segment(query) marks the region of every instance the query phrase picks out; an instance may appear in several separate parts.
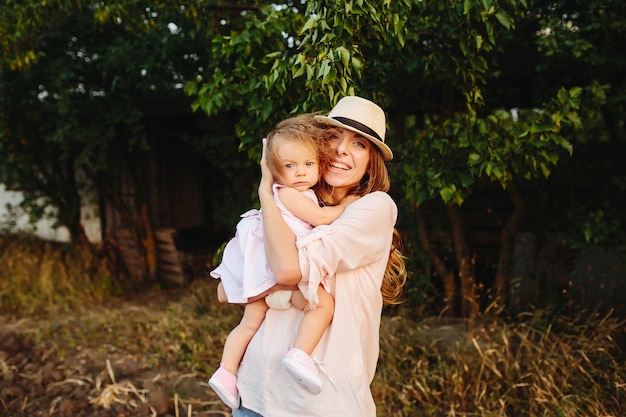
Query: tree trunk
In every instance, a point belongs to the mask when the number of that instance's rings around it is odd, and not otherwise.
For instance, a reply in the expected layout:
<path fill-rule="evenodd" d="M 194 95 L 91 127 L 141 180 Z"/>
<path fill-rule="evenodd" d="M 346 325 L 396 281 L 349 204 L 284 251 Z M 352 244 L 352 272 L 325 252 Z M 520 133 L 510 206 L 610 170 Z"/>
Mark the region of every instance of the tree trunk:
<path fill-rule="evenodd" d="M 448 268 L 442 259 L 433 249 L 431 245 L 423 213 L 417 204 L 415 208 L 418 230 L 418 239 L 422 248 L 427 254 L 434 269 L 442 281 L 444 288 L 444 309 L 443 314 L 450 316 L 455 314 L 455 302 L 457 291 L 457 287 L 453 271 Z"/>
<path fill-rule="evenodd" d="M 462 300 L 462 308 L 461 313 L 463 317 L 468 317 L 472 318 L 476 316 L 479 310 L 478 296 L 477 292 L 474 266 L 474 262 L 470 255 L 465 224 L 463 217 L 461 208 L 455 204 L 448 207 L 448 214 L 452 230 L 452 236 L 459 275 Z"/>
<path fill-rule="evenodd" d="M 106 173 L 86 170 L 87 176 L 92 180 L 105 204 L 110 206 L 119 218 L 120 220 L 115 224 L 106 218 L 105 232 L 117 237 L 114 229 L 127 229 L 131 236 L 132 246 L 137 245 L 137 253 L 130 251 L 128 256 L 134 261 L 126 261 L 125 266 L 133 277 L 143 280 L 147 278 L 152 279 L 156 278 L 156 246 L 153 229 L 148 216 L 149 211 L 146 203 L 140 203 L 142 195 L 132 199 L 127 196 L 128 192 L 120 192 L 121 186 L 118 180 L 114 179 Z M 133 190 L 140 188 L 137 181 L 137 175 L 130 175 L 131 180 L 126 184 Z M 123 245 L 117 241 L 117 250 L 124 252 Z M 132 161 L 128 160 L 128 172 L 132 173 Z M 128 264 L 132 263 L 138 267 L 133 268 Z"/>
<path fill-rule="evenodd" d="M 496 302 L 506 304 L 508 297 L 510 282 L 510 275 L 513 264 L 513 258 L 515 239 L 528 213 L 526 204 L 516 184 L 510 183 L 506 189 L 514 207 L 514 212 L 503 228 L 501 234 L 501 244 L 497 271 L 494 283 L 494 288 L 496 296 Z"/>
<path fill-rule="evenodd" d="M 156 279 L 157 259 L 155 236 L 153 228 L 148 215 L 148 205 L 144 202 L 141 206 L 141 220 L 145 237 L 142 242 L 144 247 L 147 266 L 148 268 L 148 274 L 150 279 Z"/>
<path fill-rule="evenodd" d="M 82 255 L 81 258 L 84 263 L 84 267 L 91 268 L 99 263 L 97 261 L 98 257 L 96 247 L 90 242 L 88 238 L 81 220 L 81 214 L 80 207 L 77 207 L 69 213 L 66 212 L 64 216 L 61 216 L 65 219 L 64 224 L 68 229 L 73 247 L 79 249 Z M 75 205 L 79 205 L 78 201 Z"/>
<path fill-rule="evenodd" d="M 75 220 L 72 225 L 68 227 L 69 233 L 70 231 L 70 236 L 72 243 L 77 244 L 84 246 L 92 246 L 86 234 L 84 227 L 80 218 L 80 212 L 77 220 Z"/>
<path fill-rule="evenodd" d="M 82 223 L 81 214 L 81 199 L 76 170 L 74 163 L 74 158 L 69 158 L 65 164 L 56 165 L 57 179 L 57 183 L 62 183 L 55 187 L 63 192 L 57 198 L 54 202 L 58 210 L 57 217 L 60 223 L 67 227 L 69 232 L 72 243 L 88 249 L 91 253 L 95 255 L 95 250 L 89 241 Z"/>

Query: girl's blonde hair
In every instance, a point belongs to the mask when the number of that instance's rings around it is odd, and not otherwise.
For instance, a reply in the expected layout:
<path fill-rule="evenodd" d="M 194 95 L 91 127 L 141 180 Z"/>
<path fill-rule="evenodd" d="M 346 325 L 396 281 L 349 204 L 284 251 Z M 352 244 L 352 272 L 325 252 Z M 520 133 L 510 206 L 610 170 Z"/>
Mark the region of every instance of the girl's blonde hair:
<path fill-rule="evenodd" d="M 382 284 L 381 291 L 384 303 L 390 305 L 396 305 L 403 302 L 402 296 L 407 277 L 407 272 L 405 262 L 405 258 L 401 252 L 401 244 L 402 242 L 400 233 L 394 228 L 391 248 Z M 347 195 L 352 195 L 363 196 L 372 192 L 379 191 L 388 192 L 390 188 L 390 183 L 388 171 L 385 162 L 381 153 L 376 146 L 371 146 L 371 150 L 366 173 L 358 184 L 357 184 L 348 191 Z M 333 193 L 333 187 L 324 182 L 323 175 L 316 187 L 316 193 L 320 201 L 326 205 L 335 205 L 339 203 Z M 329 132 L 331 132 L 333 128 L 329 128 Z"/>
<path fill-rule="evenodd" d="M 281 182 L 283 177 L 283 167 L 279 164 L 278 149 L 281 141 L 276 139 L 278 137 L 292 141 L 297 141 L 306 145 L 311 146 L 316 150 L 319 166 L 320 176 L 326 170 L 333 156 L 332 151 L 326 138 L 326 127 L 314 119 L 312 114 L 303 114 L 280 121 L 267 136 L 266 153 L 266 162 L 275 179 Z"/>

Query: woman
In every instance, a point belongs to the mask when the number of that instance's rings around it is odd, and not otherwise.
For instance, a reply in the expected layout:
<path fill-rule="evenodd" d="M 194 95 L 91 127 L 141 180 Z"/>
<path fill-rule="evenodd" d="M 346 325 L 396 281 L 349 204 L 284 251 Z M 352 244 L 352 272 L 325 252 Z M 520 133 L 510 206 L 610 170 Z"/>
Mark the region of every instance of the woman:
<path fill-rule="evenodd" d="M 253 209 L 243 214 L 236 228 L 237 232 L 225 247 L 220 265 L 209 273 L 212 277 L 221 280 L 218 289 L 218 298 L 233 303 L 245 303 L 244 313 L 240 322 L 231 332 L 225 342 L 220 366 L 209 380 L 209 384 L 226 405 L 232 408 L 239 408 L 236 374 L 248 343 L 264 320 L 269 306 L 264 298 L 251 302 L 246 301 L 274 286 L 276 282 L 266 260 L 261 211 Z M 273 196 L 286 222 L 296 236 L 302 236 L 310 232 L 317 225 L 328 224 L 337 219 L 352 199 L 345 198 L 339 206 L 320 206 L 313 188 L 318 182 L 324 169 L 334 157 L 325 135 L 326 130 L 308 113 L 280 121 L 267 136 L 266 149 L 266 163 L 273 177 L 277 182 L 273 184 Z M 333 318 L 334 300 L 319 282 L 308 280 L 299 290 L 282 294 L 285 302 L 305 311 L 305 315 L 300 323 L 297 338 L 283 360 L 296 379 L 312 392 L 318 392 L 324 384 L 310 356 Z"/>
<path fill-rule="evenodd" d="M 319 121 L 329 126 L 330 140 L 336 153 L 317 190 L 319 199 L 327 204 L 336 204 L 347 196 L 354 195 L 361 197 L 348 206 L 340 217 L 331 224 L 319 226 L 303 238 L 296 238 L 284 221 L 273 199 L 271 186 L 274 181 L 262 157 L 262 175 L 259 191 L 263 219 L 265 248 L 268 262 L 278 283 L 284 286 L 293 286 L 305 278 L 326 277 L 327 289 L 335 299 L 334 319 L 313 353 L 326 380 L 320 394 L 313 394 L 298 385 L 281 365 L 281 360 L 294 342 L 303 312 L 295 308 L 269 309 L 263 324 L 250 343 L 238 372 L 238 386 L 242 406 L 233 412 L 233 416 L 298 417 L 375 417 L 376 409 L 370 390 L 376 367 L 379 350 L 379 328 L 383 302 L 396 303 L 406 279 L 403 260 L 397 249 L 397 234 L 394 228 L 397 215 L 396 205 L 386 193 L 389 189 L 389 178 L 384 162 L 393 158 L 391 150 L 385 143 L 385 116 L 383 110 L 371 101 L 352 96 L 341 99 L 328 116 L 315 116 Z"/>

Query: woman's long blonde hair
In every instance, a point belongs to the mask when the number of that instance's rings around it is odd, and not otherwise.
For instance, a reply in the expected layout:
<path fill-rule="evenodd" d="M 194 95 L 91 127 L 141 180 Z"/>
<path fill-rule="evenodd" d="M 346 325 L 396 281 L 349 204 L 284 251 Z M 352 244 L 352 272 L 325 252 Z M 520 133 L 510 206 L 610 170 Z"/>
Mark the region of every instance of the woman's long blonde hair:
<path fill-rule="evenodd" d="M 403 302 L 402 296 L 407 277 L 407 273 L 405 263 L 405 258 L 401 252 L 401 244 L 402 242 L 400 233 L 394 228 L 391 248 L 382 284 L 381 291 L 384 303 L 390 305 L 396 305 Z M 379 191 L 388 192 L 390 188 L 390 181 L 388 171 L 381 153 L 375 146 L 371 146 L 371 148 L 367 171 L 359 183 L 357 184 L 348 191 L 347 195 L 354 195 L 363 196 L 372 192 Z M 323 177 L 316 187 L 316 193 L 320 201 L 326 205 L 335 205 L 339 203 L 333 193 L 333 187 L 324 182 Z"/>

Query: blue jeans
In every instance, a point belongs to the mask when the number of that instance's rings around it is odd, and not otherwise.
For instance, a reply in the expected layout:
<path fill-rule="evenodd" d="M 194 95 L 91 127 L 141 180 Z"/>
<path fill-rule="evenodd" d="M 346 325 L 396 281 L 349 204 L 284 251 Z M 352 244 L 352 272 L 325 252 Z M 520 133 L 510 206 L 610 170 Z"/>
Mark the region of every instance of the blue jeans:
<path fill-rule="evenodd" d="M 232 416 L 235 417 L 263 417 L 263 416 L 255 412 L 240 406 L 240 408 L 232 410 Z"/>

